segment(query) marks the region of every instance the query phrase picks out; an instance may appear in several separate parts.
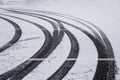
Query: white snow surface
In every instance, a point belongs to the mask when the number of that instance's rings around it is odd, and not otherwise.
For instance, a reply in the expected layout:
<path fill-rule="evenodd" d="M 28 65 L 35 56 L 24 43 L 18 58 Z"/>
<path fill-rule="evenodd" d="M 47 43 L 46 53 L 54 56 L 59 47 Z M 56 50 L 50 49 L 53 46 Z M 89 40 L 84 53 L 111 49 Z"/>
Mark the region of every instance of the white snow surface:
<path fill-rule="evenodd" d="M 44 42 L 45 38 L 44 34 L 43 33 L 39 28 L 31 24 L 24 21 L 8 17 L 4 16 L 5 17 L 14 21 L 19 25 L 21 26 L 22 31 L 22 35 L 19 41 L 11 47 L 0 54 L 3 56 L 0 56 L 0 62 L 1 60 L 0 69 L 1 70 L 0 73 L 3 73 L 15 67 L 19 64 L 23 62 L 28 59 L 33 55 L 40 49 Z"/>
<path fill-rule="evenodd" d="M 13 25 L 3 19 L 0 18 L 0 47 L 1 47 L 11 40 L 14 36 L 15 32 L 15 28 L 12 26 Z"/>
<path fill-rule="evenodd" d="M 87 0 L 52 0 L 50 1 L 46 0 L 42 2 L 37 0 L 36 0 L 36 4 L 34 1 L 34 4 L 21 6 L 20 4 L 18 5 L 14 4 L 7 6 L 9 5 L 1 5 L 1 7 L 10 8 L 27 9 L 42 10 L 67 14 L 70 15 L 87 20 L 97 25 L 107 36 L 111 42 L 115 54 L 115 58 L 118 69 L 118 73 L 116 75 L 116 80 L 120 80 L 120 58 L 119 60 L 120 53 L 119 55 L 120 49 L 120 36 L 119 38 L 120 32 L 120 14 L 120 1 L 118 0 L 91 0 L 93 1 Z M 27 59 L 37 51 L 42 45 L 44 41 L 44 36 L 40 30 L 35 26 L 28 23 L 24 22 L 23 21 L 14 19 L 15 22 L 22 26 L 21 27 L 23 31 L 23 36 L 22 34 L 21 40 L 24 39 L 31 37 L 37 37 L 39 36 L 40 38 L 34 40 L 19 42 L 17 43 L 12 47 L 2 53 L 0 53 L 0 62 L 2 62 L 0 65 L 0 74 L 4 73 L 4 72 L 13 68 L 14 67 Z M 80 49 L 79 56 L 75 65 L 65 77 L 63 80 L 91 80 L 94 75 L 95 69 L 96 69 L 97 59 L 97 53 L 95 48 L 93 44 L 89 38 L 82 33 L 77 30 L 66 25 L 65 25 L 67 29 L 68 29 L 76 36 L 78 41 L 80 45 Z M 70 46 L 70 42 L 66 41 L 68 39 L 67 35 L 65 35 L 63 40 L 61 43 L 51 55 L 41 64 L 27 76 L 23 79 L 26 80 L 38 80 L 40 79 L 45 80 L 52 74 L 50 73 L 54 73 L 65 60 L 67 56 L 69 53 Z M 1 41 L 4 39 L 4 42 L 1 42 L 0 41 L 0 46 L 10 40 L 10 39 L 14 34 L 14 30 L 11 25 L 9 29 L 8 30 L 8 25 L 10 25 L 11 24 L 1 24 L 3 22 L 7 23 L 6 22 L 0 19 L 0 24 L 4 26 L 0 26 L 0 34 L 4 35 L 0 38 Z M 41 20 L 31 17 L 16 14 L 16 16 L 22 17 L 27 19 L 36 22 L 43 25 L 52 33 L 53 29 L 52 26 L 48 27 L 49 24 Z M 67 21 L 71 22 L 71 21 L 59 17 L 59 19 L 67 20 Z M 72 21 L 73 24 L 79 25 L 79 24 Z M 4 34 L 5 31 L 6 31 L 10 34 Z M 82 28 L 86 29 L 84 26 L 80 25 Z M 65 55 L 61 58 L 63 59 L 59 58 L 64 54 Z M 0 10 L 1 14 L 4 11 Z M 68 46 L 63 46 L 67 44 Z M 11 14 L 12 16 L 12 13 L 8 13 Z M 45 66 L 48 65 L 50 66 Z"/>

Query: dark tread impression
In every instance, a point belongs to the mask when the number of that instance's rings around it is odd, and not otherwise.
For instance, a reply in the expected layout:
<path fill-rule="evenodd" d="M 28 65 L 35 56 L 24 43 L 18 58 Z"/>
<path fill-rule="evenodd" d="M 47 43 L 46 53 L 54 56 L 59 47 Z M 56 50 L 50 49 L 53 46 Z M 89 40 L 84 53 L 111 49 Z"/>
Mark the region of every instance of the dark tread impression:
<path fill-rule="evenodd" d="M 65 28 L 64 24 L 66 24 L 70 26 L 79 30 L 88 36 L 94 44 L 98 53 L 98 59 L 114 59 L 114 53 L 111 44 L 109 40 L 102 30 L 100 29 L 95 25 L 90 22 L 83 19 L 78 18 L 71 16 L 63 14 L 55 13 L 56 12 L 40 11 L 34 10 L 16 9 L 4 9 L 4 10 L 15 13 L 19 14 L 33 17 L 37 18 L 42 19 L 48 22 L 52 25 L 54 29 L 53 33 L 53 37 L 46 28 L 36 23 L 20 18 L 13 16 L 2 14 L 1 15 L 9 16 L 15 18 L 25 21 L 37 26 L 38 27 L 42 30 L 46 37 L 46 40 L 49 39 L 49 41 L 45 41 L 45 42 L 42 48 L 30 58 L 47 58 L 54 50 L 59 44 L 61 42 L 65 32 L 69 38 L 71 43 L 71 50 L 68 57 L 66 58 L 73 58 L 77 59 L 79 52 L 79 44 L 76 37 L 70 31 Z M 30 61 L 28 60 L 26 61 L 15 68 L 1 75 L 0 76 L 0 80 L 8 80 L 6 79 L 13 80 L 21 80 L 28 74 L 38 66 L 42 61 Z M 115 64 L 115 60 L 104 60 L 102 61 L 98 60 L 97 66 L 95 74 L 93 78 L 93 80 L 115 80 L 115 75 L 116 69 L 115 71 L 116 66 Z M 46 80 L 62 80 L 68 73 L 74 65 L 76 61 L 77 60 L 74 60 L 70 61 L 65 61 L 54 74 L 53 74 Z M 92 33 L 89 32 L 85 30 L 79 26 L 75 26 L 74 24 L 61 20 L 49 16 L 52 15 L 57 16 L 69 19 L 77 22 L 83 25 L 89 29 Z M 55 23 L 51 20 L 53 20 L 57 23 Z M 58 28 L 60 28 L 60 31 L 58 31 Z M 92 26 L 89 26 L 90 24 Z M 88 23 L 89 25 L 87 25 Z"/>
<path fill-rule="evenodd" d="M 46 57 L 48 55 L 47 50 L 48 52 L 48 49 L 50 49 L 49 52 L 50 53 L 53 48 L 57 46 L 55 45 L 58 44 L 61 40 L 59 39 L 62 39 L 63 35 L 63 32 L 61 32 L 59 37 L 61 37 L 58 39 L 58 31 L 54 30 L 53 39 L 52 38 L 48 30 L 47 30 L 43 27 L 38 24 L 25 20 L 26 21 L 31 23 L 35 25 L 40 28 L 41 28 L 41 29 L 44 33 L 46 37 L 46 38 L 45 42 L 40 50 L 31 57 L 32 58 Z M 27 61 L 23 63 L 15 68 L 1 75 L 1 80 L 5 79 L 5 80 L 9 78 L 18 74 L 29 66 L 35 62 L 31 61 L 27 60 Z M 52 22 L 52 25 L 54 25 L 54 29 L 56 29 L 54 24 Z M 59 41 L 59 42 L 57 42 L 57 38 Z M 54 44 L 51 44 L 52 43 Z M 51 49 L 50 48 L 51 46 Z"/>
<path fill-rule="evenodd" d="M 1 47 L 0 48 L 0 54 L 2 52 L 13 45 L 14 44 L 19 40 L 22 34 L 22 31 L 18 24 L 17 24 L 11 20 L 8 19 L 0 16 L 0 18 L 8 22 L 13 26 L 15 30 L 15 34 L 11 40 Z"/>

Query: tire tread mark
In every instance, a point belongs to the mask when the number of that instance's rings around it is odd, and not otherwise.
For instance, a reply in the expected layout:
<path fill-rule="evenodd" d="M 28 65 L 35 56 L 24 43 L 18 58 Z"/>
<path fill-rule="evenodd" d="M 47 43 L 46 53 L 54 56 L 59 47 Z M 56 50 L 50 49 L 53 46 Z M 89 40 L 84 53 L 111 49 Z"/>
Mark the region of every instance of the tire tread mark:
<path fill-rule="evenodd" d="M 98 56 L 99 54 L 98 58 L 114 58 L 113 50 L 110 42 L 102 30 L 101 31 L 98 27 L 91 23 L 85 20 L 81 19 L 78 19 L 88 23 L 97 29 L 97 30 L 100 34 L 102 38 L 102 40 L 98 34 L 96 34 L 98 33 L 91 29 L 91 31 L 94 33 L 95 37 L 91 35 L 94 39 L 93 42 L 95 39 L 95 42 L 94 42 L 97 48 L 100 48 L 96 50 L 98 50 Z M 109 79 L 110 80 L 114 80 L 115 74 L 115 61 L 98 61 L 97 69 L 95 74 L 95 78 L 94 76 L 93 80 L 104 80 Z M 80 21 L 70 18 L 68 19 L 71 19 L 80 23 L 82 23 Z M 56 15 L 56 13 L 50 12 L 50 14 L 52 14 Z M 62 14 L 57 13 L 57 15 L 62 16 L 60 15 L 64 15 Z M 82 30 L 83 32 L 83 29 L 79 29 Z M 88 28 L 90 29 L 89 26 Z M 99 51 L 102 50 L 104 51 Z M 104 67 L 99 67 L 102 66 Z M 64 16 L 66 16 L 65 14 Z M 78 28 L 77 26 L 76 28 Z M 103 54 L 100 54 L 101 53 Z M 102 70 L 103 69 L 105 70 Z"/>
<path fill-rule="evenodd" d="M 45 58 L 49 56 L 47 55 L 51 55 L 50 54 L 57 46 L 61 41 L 64 35 L 64 31 L 61 30 L 62 26 L 62 25 L 59 24 L 60 30 L 60 35 L 57 35 L 59 34 L 55 32 L 56 30 L 55 25 L 49 21 L 53 26 L 55 30 L 54 30 L 53 34 L 53 38 L 51 44 L 52 42 L 52 45 L 46 54 L 44 52 L 44 54 L 39 56 L 38 58 Z M 34 64 L 31 65 L 24 70 L 22 72 L 15 76 L 10 79 L 11 80 L 17 80 L 15 79 L 20 80 L 23 78 L 35 68 L 43 61 L 34 61 Z M 39 18 L 41 17 L 36 17 Z M 32 15 L 31 14 L 31 16 L 32 16 Z M 45 19 L 44 18 L 44 20 L 45 20 Z M 48 21 L 48 20 L 47 19 L 47 21 Z M 58 31 L 58 30 L 57 29 L 57 31 Z"/>
<path fill-rule="evenodd" d="M 76 60 L 74 61 L 65 61 L 62 65 L 52 76 L 47 79 L 48 80 L 61 80 L 69 71 L 73 66 L 75 64 Z M 78 57 L 79 49 L 79 45 L 77 40 L 71 32 L 66 29 L 67 30 L 63 30 L 68 36 L 71 42 L 71 50 L 69 55 L 68 58 L 77 58 Z M 65 28 L 64 27 L 64 29 L 65 29 Z"/>
<path fill-rule="evenodd" d="M 0 48 L 0 54 L 2 52 L 13 45 L 14 44 L 19 40 L 22 34 L 22 31 L 18 24 L 17 24 L 14 22 L 6 18 L 0 16 L 0 18 L 5 20 L 9 22 L 11 24 L 12 24 L 15 30 L 15 34 L 13 38 L 11 40 L 1 47 Z"/>
<path fill-rule="evenodd" d="M 21 19 L 21 20 L 24 20 L 25 21 L 33 24 L 40 28 L 43 32 L 45 34 L 45 41 L 42 47 L 41 47 L 41 49 L 37 51 L 37 53 L 30 58 L 33 58 L 33 57 L 35 58 L 41 54 L 46 53 L 51 46 L 51 40 L 52 40 L 52 37 L 48 30 L 42 26 L 36 23 L 34 23 L 35 22 L 27 21 L 27 20 Z M 0 75 L 0 80 L 7 80 L 9 78 L 17 74 L 29 66 L 30 64 L 35 63 L 33 61 L 30 61 L 28 60 L 23 63 L 19 65 L 15 68 L 1 75 Z M 6 16 L 9 16 L 9 15 L 6 15 Z M 17 18 L 17 17 L 14 17 L 14 18 Z M 11 17 L 13 17 L 12 15 Z M 20 18 L 19 19 L 20 19 Z"/>

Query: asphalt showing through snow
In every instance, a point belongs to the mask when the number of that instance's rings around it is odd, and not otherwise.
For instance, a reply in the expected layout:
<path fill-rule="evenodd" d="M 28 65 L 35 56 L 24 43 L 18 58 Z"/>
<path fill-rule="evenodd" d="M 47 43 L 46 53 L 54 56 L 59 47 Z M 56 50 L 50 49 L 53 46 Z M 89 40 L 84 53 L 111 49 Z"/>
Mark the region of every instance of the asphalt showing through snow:
<path fill-rule="evenodd" d="M 74 59 L 72 60 L 66 60 L 52 76 L 51 76 L 46 80 L 61 80 L 64 78 L 74 65 L 77 59 L 80 49 L 79 44 L 76 37 L 68 30 L 64 26 L 64 24 L 68 24 L 67 25 L 77 29 L 79 30 L 91 39 L 91 40 L 94 44 L 98 53 L 98 61 L 96 70 L 93 80 L 115 80 L 115 74 L 116 70 L 115 69 L 116 67 L 114 57 L 114 53 L 111 44 L 109 40 L 102 30 L 97 27 L 97 26 L 93 24 L 88 21 L 70 16 L 69 15 L 61 14 L 53 12 L 43 11 L 28 10 L 16 9 L 2 9 L 4 10 L 18 14 L 30 16 L 40 19 L 42 19 L 48 22 L 52 25 L 54 30 L 53 32 L 53 36 L 51 36 L 51 33 L 43 26 L 34 22 L 17 17 L 9 15 L 4 14 L 0 14 L 2 16 L 8 16 L 14 18 L 19 19 L 32 24 L 40 28 L 43 32 L 45 36 L 45 41 L 41 49 L 39 49 L 37 53 L 36 53 L 26 61 L 19 65 L 13 69 L 0 75 L 0 80 L 21 80 L 33 70 L 46 58 L 52 53 L 62 40 L 62 39 L 65 33 L 69 37 L 71 44 L 71 50 L 67 58 L 68 59 Z M 53 17 L 52 17 L 48 15 L 52 15 L 61 17 L 69 19 L 77 22 L 78 23 L 83 25 L 89 29 L 92 33 L 89 32 L 78 26 L 75 26 L 74 24 L 67 22 L 63 20 L 57 19 Z M 19 36 L 14 36 L 15 40 L 14 39 L 14 43 L 18 41 L 20 37 L 21 34 L 19 33 L 23 31 L 21 31 L 19 26 L 14 22 L 10 20 L 3 17 L 0 17 L 1 18 L 7 21 L 13 25 L 14 26 L 18 26 L 16 27 L 20 29 L 16 29 L 16 34 L 19 34 Z M 7 46 L 4 50 L 8 48 L 13 45 Z M 35 59 L 44 59 L 42 60 L 33 60 Z M 92 27 L 88 26 L 90 25 L 94 27 Z M 55 22 L 51 21 L 54 20 Z M 59 27 L 60 31 L 58 29 Z M 89 25 L 87 25 L 88 23 Z M 100 59 L 102 60 L 99 60 Z"/>

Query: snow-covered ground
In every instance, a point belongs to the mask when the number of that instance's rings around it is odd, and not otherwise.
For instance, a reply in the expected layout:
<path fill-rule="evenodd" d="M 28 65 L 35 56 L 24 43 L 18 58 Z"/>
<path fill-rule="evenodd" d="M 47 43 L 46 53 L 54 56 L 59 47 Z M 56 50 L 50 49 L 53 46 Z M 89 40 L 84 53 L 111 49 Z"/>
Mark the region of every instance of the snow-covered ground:
<path fill-rule="evenodd" d="M 115 58 L 118 69 L 118 73 L 116 75 L 116 80 L 120 80 L 120 58 L 119 60 L 120 54 L 119 55 L 120 49 L 120 31 L 119 33 L 120 27 L 120 8 L 120 1 L 118 0 L 91 0 L 93 1 L 87 0 L 53 0 L 49 1 L 47 0 L 43 1 L 35 0 L 34 4 L 21 6 L 20 4 L 18 5 L 14 4 L 7 6 L 9 5 L 1 5 L 1 7 L 14 8 L 19 8 L 23 9 L 24 8 L 29 9 L 42 10 L 67 14 L 87 20 L 97 25 L 103 31 L 104 31 L 107 36 L 111 42 L 115 54 Z M 19 42 L 7 50 L 1 53 L 0 54 L 0 62 L 2 62 L 0 65 L 0 73 L 2 73 L 14 67 L 30 57 L 32 55 L 40 48 L 44 41 L 44 36 L 40 30 L 35 26 L 20 20 L 14 19 L 7 17 L 8 18 L 12 20 L 13 20 L 20 25 L 23 31 L 23 34 Z M 91 80 L 94 75 L 95 70 L 97 62 L 97 55 L 95 47 L 94 47 L 92 42 L 83 34 L 77 30 L 66 25 L 66 28 L 70 30 L 77 38 L 79 42 L 80 46 L 80 51 L 78 59 L 75 65 L 63 80 Z M 69 38 L 65 35 L 62 42 L 61 43 L 53 53 L 41 64 L 37 67 L 34 71 L 24 78 L 24 80 L 37 80 L 41 79 L 44 80 L 52 74 L 50 73 L 54 73 L 57 68 L 61 65 L 67 56 L 69 52 L 70 44 L 71 43 L 67 41 L 68 39 Z M 14 33 L 14 28 L 13 30 L 9 23 L 5 25 L 4 24 L 0 24 L 0 37 L 1 35 L 0 40 L 5 42 L 0 42 L 0 46 L 8 41 L 12 37 Z M 43 21 L 36 18 L 16 14 L 16 16 L 18 16 L 38 23 L 43 25 L 44 26 L 52 33 L 53 29 L 49 24 Z M 37 38 L 32 40 L 26 41 L 23 40 L 32 37 L 36 37 Z M 73 23 L 77 25 L 80 25 L 77 23 L 73 22 L 66 19 L 68 21 Z M 5 22 L 6 24 L 6 22 L 0 19 L 0 23 Z M 6 32 L 7 30 L 8 34 L 3 34 L 3 32 Z M 63 56 L 61 60 L 61 57 L 64 53 L 64 58 Z M 81 25 L 82 29 L 83 28 L 85 27 Z M 2 54 L 8 54 L 4 56 Z M 62 20 L 63 18 L 58 17 Z M 64 45 L 69 45 L 68 47 Z M 58 65 L 56 60 L 58 60 Z M 45 66 L 45 65 L 49 65 L 50 66 Z M 11 13 L 11 15 L 15 15 L 13 14 Z M 2 10 L 1 13 L 3 12 Z M 8 58 L 7 60 L 5 59 Z M 5 67 L 2 66 L 4 65 Z"/>
<path fill-rule="evenodd" d="M 3 52 L 1 53 L 0 54 L 1 55 L 0 58 L 1 63 L 0 66 L 0 71 L 1 69 L 0 73 L 3 73 L 15 67 L 19 64 L 28 59 L 40 49 L 44 42 L 45 38 L 45 37 L 42 31 L 37 27 L 36 26 L 21 20 L 16 19 L 8 17 L 5 17 L 14 21 L 19 25 L 20 25 L 20 26 L 22 30 L 22 35 L 19 41 L 11 47 Z M 6 40 L 9 38 L 5 38 Z M 5 28 L 8 29 L 9 31 L 9 28 Z M 6 36 L 9 37 L 9 35 Z M 12 31 L 11 32 L 12 34 Z M 2 67 L 3 66 L 5 67 Z"/>
<path fill-rule="evenodd" d="M 15 33 L 14 27 L 9 23 L 8 22 L 1 19 L 0 20 L 0 37 L 1 35 L 0 40 L 0 47 L 1 47 L 6 44 L 6 43 L 12 39 Z"/>

